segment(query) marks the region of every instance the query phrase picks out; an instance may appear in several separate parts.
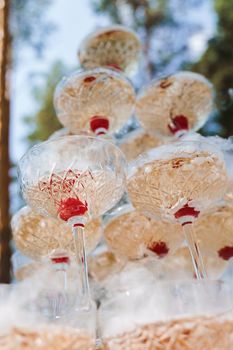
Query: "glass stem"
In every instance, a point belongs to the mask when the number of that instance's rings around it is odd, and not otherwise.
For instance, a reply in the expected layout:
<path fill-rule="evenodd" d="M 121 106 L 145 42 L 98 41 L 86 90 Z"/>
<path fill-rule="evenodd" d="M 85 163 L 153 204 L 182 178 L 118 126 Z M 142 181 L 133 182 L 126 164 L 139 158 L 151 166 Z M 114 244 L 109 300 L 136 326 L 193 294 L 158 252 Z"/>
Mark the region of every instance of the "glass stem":
<path fill-rule="evenodd" d="M 184 234 L 187 242 L 193 265 L 196 276 L 198 280 L 206 279 L 207 275 L 202 256 L 196 237 L 195 233 L 193 229 L 193 224 L 187 224 L 183 226 L 183 228 Z"/>
<path fill-rule="evenodd" d="M 80 299 L 79 303 L 81 308 L 83 309 L 87 309 L 88 310 L 91 306 L 91 302 L 89 285 L 88 276 L 88 270 L 85 245 L 84 227 L 73 225 L 72 229 L 73 233 L 76 253 L 76 256 L 79 267 L 79 274 L 80 295 Z"/>

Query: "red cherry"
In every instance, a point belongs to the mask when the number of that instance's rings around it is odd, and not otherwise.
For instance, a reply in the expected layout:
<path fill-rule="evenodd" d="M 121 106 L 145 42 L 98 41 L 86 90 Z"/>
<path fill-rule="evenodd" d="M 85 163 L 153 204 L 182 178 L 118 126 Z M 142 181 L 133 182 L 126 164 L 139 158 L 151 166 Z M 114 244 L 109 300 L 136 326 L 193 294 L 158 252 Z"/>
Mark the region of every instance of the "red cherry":
<path fill-rule="evenodd" d="M 93 81 L 96 80 L 96 77 L 92 76 L 89 76 L 85 78 L 84 81 L 85 82 L 87 82 L 88 83 Z"/>
<path fill-rule="evenodd" d="M 220 257 L 224 260 L 228 261 L 229 260 L 233 257 L 233 246 L 225 246 L 225 247 L 219 250 L 218 253 L 219 257 Z"/>
<path fill-rule="evenodd" d="M 107 66 L 105 67 L 113 68 L 119 71 L 122 71 L 121 67 L 117 64 L 115 63 L 110 63 L 105 65 Z"/>
<path fill-rule="evenodd" d="M 88 210 L 87 203 L 83 203 L 77 198 L 68 198 L 66 199 L 61 201 L 60 206 L 58 212 L 59 216 L 62 220 L 67 221 L 72 217 L 76 216 L 80 216 L 84 215 L 87 211 Z"/>
<path fill-rule="evenodd" d="M 193 207 L 189 207 L 188 203 L 187 205 L 186 203 L 184 206 L 177 211 L 174 215 L 176 219 L 178 219 L 185 216 L 192 216 L 196 218 L 197 218 L 200 213 L 201 212 L 197 210 Z"/>
<path fill-rule="evenodd" d="M 169 248 L 167 246 L 165 242 L 161 241 L 157 242 L 153 242 L 146 247 L 153 252 L 160 258 L 161 258 L 168 254 L 169 250 Z"/>
<path fill-rule="evenodd" d="M 173 117 L 171 123 L 167 125 L 169 129 L 172 134 L 175 134 L 180 131 L 185 130 L 189 130 L 188 121 L 187 117 L 186 117 L 182 115 L 177 115 L 179 116 Z"/>
<path fill-rule="evenodd" d="M 70 261 L 69 257 L 53 257 L 55 258 L 51 258 L 52 263 L 56 264 L 60 264 L 64 263 L 65 264 L 69 264 L 70 262 Z"/>
<path fill-rule="evenodd" d="M 109 128 L 109 120 L 107 118 L 100 116 L 93 116 L 90 120 L 90 127 L 92 131 L 98 135 L 106 133 Z"/>

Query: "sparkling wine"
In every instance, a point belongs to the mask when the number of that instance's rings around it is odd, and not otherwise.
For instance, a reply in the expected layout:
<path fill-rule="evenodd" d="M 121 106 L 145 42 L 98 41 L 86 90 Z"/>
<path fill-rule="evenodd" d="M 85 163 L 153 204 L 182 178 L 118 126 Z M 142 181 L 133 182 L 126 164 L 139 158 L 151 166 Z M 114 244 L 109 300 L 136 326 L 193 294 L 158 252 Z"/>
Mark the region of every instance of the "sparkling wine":
<path fill-rule="evenodd" d="M 81 171 L 69 169 L 67 171 L 52 173 L 46 177 L 42 177 L 35 186 L 27 187 L 24 194 L 27 201 L 33 208 L 40 208 L 41 212 L 54 217 L 58 217 L 66 222 L 71 216 L 80 216 L 88 214 L 92 217 L 98 217 L 112 207 L 116 203 L 122 192 L 122 180 L 117 178 L 115 174 L 111 170 Z"/>
<path fill-rule="evenodd" d="M 156 159 L 146 161 L 136 169 L 132 171 L 131 175 L 128 180 L 128 191 L 134 207 L 149 215 L 157 217 L 162 217 L 167 220 L 178 221 L 182 224 L 190 223 L 199 216 L 199 212 L 213 205 L 215 201 L 221 199 L 226 189 L 228 179 L 223 160 L 213 153 L 206 151 L 186 151 L 174 153 L 169 160 L 169 149 L 165 159 Z"/>
<path fill-rule="evenodd" d="M 76 72 L 64 80 L 57 86 L 54 97 L 54 103 L 58 118 L 62 124 L 75 134 L 81 131 L 89 131 L 97 135 L 114 132 L 121 127 L 126 122 L 133 112 L 135 101 L 135 95 L 134 88 L 128 80 L 120 74 L 107 69 L 98 69 L 94 70 L 81 72 Z"/>
<path fill-rule="evenodd" d="M 162 259 L 169 256 L 182 244 L 183 240 L 182 227 L 178 224 L 165 223 L 161 221 L 156 221 L 147 217 L 141 213 L 136 211 L 131 211 L 118 216 L 109 221 L 104 230 L 104 235 L 109 248 L 118 256 L 123 256 L 129 259 L 140 259 L 147 256 L 151 256 Z"/>
<path fill-rule="evenodd" d="M 131 30 L 121 26 L 110 26 L 90 34 L 82 43 L 78 52 L 79 59 L 82 66 L 87 69 L 104 66 L 130 74 L 136 70 L 138 63 L 141 49 L 141 45 L 138 36 Z"/>
<path fill-rule="evenodd" d="M 210 113 L 213 106 L 212 88 L 209 82 L 202 76 L 198 74 L 189 72 L 180 72 L 161 80 L 155 80 L 140 93 L 137 101 L 136 114 L 143 127 L 149 132 L 153 132 L 161 136 L 167 137 L 175 135 L 178 136 L 190 130 L 197 130 L 204 125 Z"/>
<path fill-rule="evenodd" d="M 66 224 L 51 217 L 44 217 L 28 207 L 24 207 L 12 218 L 12 225 L 13 237 L 15 241 L 17 249 L 27 256 L 31 258 L 39 260 L 50 257 L 56 259 L 55 251 L 64 251 L 64 255 L 60 254 L 56 258 L 68 258 L 69 256 L 74 254 L 75 250 L 71 227 Z M 88 253 L 95 248 L 101 238 L 102 232 L 101 223 L 99 219 L 94 219 L 86 224 L 86 229 L 85 233 L 87 250 Z M 69 264 L 69 261 L 65 262 Z"/>

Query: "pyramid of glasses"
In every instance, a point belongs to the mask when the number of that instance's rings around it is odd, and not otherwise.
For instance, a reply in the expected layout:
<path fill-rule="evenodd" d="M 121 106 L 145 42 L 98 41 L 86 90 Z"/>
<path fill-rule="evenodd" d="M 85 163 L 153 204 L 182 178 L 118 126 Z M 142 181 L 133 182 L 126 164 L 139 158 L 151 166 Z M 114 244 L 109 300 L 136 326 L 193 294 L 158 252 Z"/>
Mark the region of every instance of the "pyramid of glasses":
<path fill-rule="evenodd" d="M 221 140 L 209 139 L 193 133 L 205 124 L 213 108 L 213 88 L 209 81 L 199 74 L 188 72 L 178 72 L 162 79 L 155 79 L 140 90 L 136 97 L 134 85 L 129 79 L 137 69 L 142 49 L 140 41 L 134 32 L 122 26 L 111 26 L 90 34 L 81 44 L 78 55 L 82 69 L 61 80 L 54 91 L 54 105 L 57 116 L 64 128 L 53 134 L 48 141 L 36 145 L 23 156 L 19 163 L 20 182 L 23 194 L 28 206 L 20 210 L 12 219 L 13 237 L 17 248 L 25 255 L 40 262 L 51 262 L 57 264 L 59 271 L 64 271 L 77 260 L 77 302 L 70 314 L 76 320 L 75 312 L 81 313 L 84 318 L 81 329 L 88 330 L 88 325 L 95 312 L 89 287 L 88 270 L 88 260 L 91 268 L 89 276 L 101 285 L 102 281 L 107 295 L 107 280 L 115 280 L 135 266 L 140 266 L 148 271 L 148 276 L 154 271 L 154 277 L 163 281 L 186 279 L 217 279 L 224 272 L 233 256 L 232 223 L 232 180 Z M 105 349 L 125 348 L 130 349 L 143 344 L 142 349 L 153 349 L 153 338 L 156 334 L 161 350 L 166 349 L 160 329 L 171 331 L 171 338 L 182 344 L 185 333 L 176 334 L 176 329 L 189 330 L 191 344 L 196 342 L 196 332 L 203 327 L 214 333 L 219 332 L 219 324 L 201 315 L 161 323 L 158 319 L 129 333 L 125 330 L 123 335 L 105 338 Z M 127 127 L 134 115 L 142 127 L 127 133 L 118 131 Z M 64 280 L 64 290 L 60 293 L 65 296 L 68 278 L 73 279 L 74 274 L 69 273 Z M 120 200 L 126 190 L 128 194 L 127 205 Z M 105 240 L 104 253 L 98 245 L 101 239 Z M 224 323 L 228 332 L 232 325 L 232 321 Z M 96 248 L 94 255 L 87 260 L 87 254 Z M 25 337 L 30 338 L 29 330 L 25 330 Z M 46 333 L 37 337 L 47 338 Z M 122 287 L 122 293 L 128 293 Z"/>

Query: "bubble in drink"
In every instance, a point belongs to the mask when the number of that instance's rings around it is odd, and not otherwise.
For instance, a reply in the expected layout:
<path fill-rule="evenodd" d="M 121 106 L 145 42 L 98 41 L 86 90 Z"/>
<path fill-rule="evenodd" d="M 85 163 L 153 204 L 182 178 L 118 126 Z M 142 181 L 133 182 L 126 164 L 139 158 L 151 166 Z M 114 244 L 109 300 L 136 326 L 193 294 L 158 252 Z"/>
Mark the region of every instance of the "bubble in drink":
<path fill-rule="evenodd" d="M 129 259 L 140 259 L 148 256 L 152 256 L 158 258 L 164 258 L 169 256 L 183 243 L 182 227 L 178 224 L 165 223 L 161 221 L 156 221 L 137 211 L 129 211 L 117 216 L 110 221 L 104 229 L 104 235 L 109 248 L 118 256 L 126 257 Z"/>
<path fill-rule="evenodd" d="M 118 73 L 105 68 L 99 68 L 94 70 L 74 72 L 74 73 L 59 83 L 55 91 L 54 100 L 54 104 L 59 121 L 73 133 L 75 134 L 81 131 L 89 131 L 93 134 L 100 135 L 108 133 L 112 133 L 121 128 L 132 114 L 134 109 L 135 101 L 135 94 L 133 86 L 125 77 Z"/>
<path fill-rule="evenodd" d="M 81 44 L 78 54 L 81 65 L 86 69 L 101 67 L 106 67 L 120 71 L 124 71 L 128 75 L 134 73 L 138 65 L 141 51 L 141 43 L 135 32 L 125 27 L 116 25 L 114 26 L 110 26 L 94 32 L 86 37 Z"/>
<path fill-rule="evenodd" d="M 154 81 L 147 86 L 143 90 L 138 96 L 136 108 L 136 114 L 139 120 L 146 131 L 151 132 L 164 137 L 178 136 L 190 130 L 198 130 L 204 125 L 211 111 L 213 106 L 212 87 L 208 80 L 199 74 L 190 72 L 179 72 L 166 78 Z"/>
<path fill-rule="evenodd" d="M 63 263 L 69 263 L 70 256 L 74 256 L 75 250 L 71 228 L 66 224 L 51 217 L 44 217 L 28 207 L 24 207 L 13 216 L 12 221 L 12 228 L 13 236 L 17 249 L 25 255 L 33 259 L 39 260 L 53 256 L 56 261 L 56 255 L 55 252 L 64 251 L 63 260 L 67 257 L 67 262 L 63 261 Z M 86 224 L 86 230 L 85 232 L 87 252 L 92 251 L 98 244 L 102 235 L 102 229 L 100 219 L 93 219 Z M 60 253 L 57 259 L 58 260 L 62 258 Z"/>

